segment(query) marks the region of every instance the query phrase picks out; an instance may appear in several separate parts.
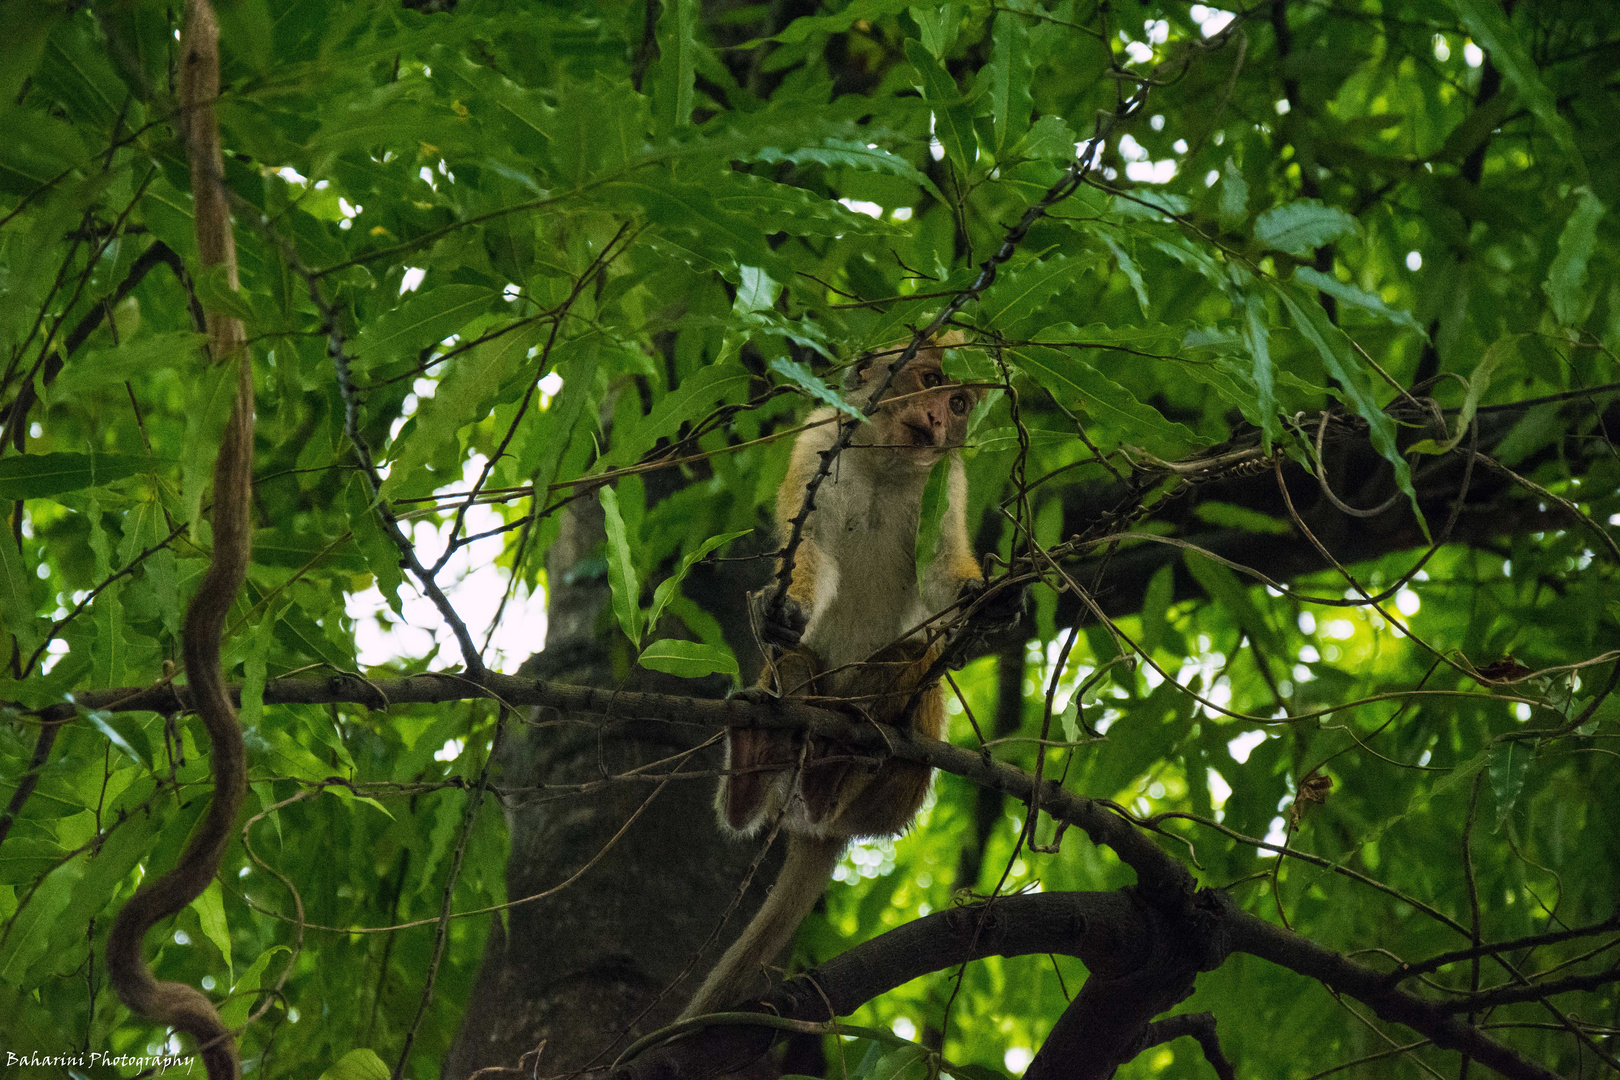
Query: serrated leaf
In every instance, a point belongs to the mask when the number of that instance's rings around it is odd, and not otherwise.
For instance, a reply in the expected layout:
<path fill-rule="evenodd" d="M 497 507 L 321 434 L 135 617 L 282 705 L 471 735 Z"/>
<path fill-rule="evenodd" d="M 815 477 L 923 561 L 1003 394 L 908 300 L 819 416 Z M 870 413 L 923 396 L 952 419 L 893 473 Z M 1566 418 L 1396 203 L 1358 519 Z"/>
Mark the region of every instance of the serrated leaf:
<path fill-rule="evenodd" d="M 916 580 L 920 582 L 927 578 L 929 568 L 933 565 L 938 554 L 939 542 L 948 505 L 948 467 L 935 467 L 931 472 L 925 486 L 920 506 L 917 533 L 914 546 L 914 555 Z"/>
<path fill-rule="evenodd" d="M 104 485 L 143 472 L 151 472 L 168 463 L 153 458 L 122 454 L 87 454 L 72 452 L 55 452 L 44 454 L 28 454 L 0 459 L 0 501 L 22 500 L 47 497 Z"/>
<path fill-rule="evenodd" d="M 1376 295 L 1340 281 L 1331 275 L 1316 270 L 1310 267 L 1301 266 L 1295 269 L 1294 276 L 1297 281 L 1334 297 L 1342 303 L 1351 305 L 1370 312 L 1392 323 L 1411 329 L 1427 340 L 1427 332 L 1408 311 L 1389 307 Z"/>
<path fill-rule="evenodd" d="M 1029 32 L 1025 17 L 1004 9 L 997 12 L 992 32 L 992 49 L 989 80 L 991 115 L 998 159 L 1006 148 L 1017 143 L 1028 129 L 1033 108 L 1033 101 L 1030 89 L 1033 67 L 1029 49 Z"/>
<path fill-rule="evenodd" d="M 1264 246 L 1296 255 L 1306 255 L 1356 228 L 1356 219 L 1339 208 L 1329 206 L 1316 199 L 1303 199 L 1270 209 L 1259 215 L 1254 228 L 1254 237 Z"/>
<path fill-rule="evenodd" d="M 879 146 L 873 146 L 863 142 L 832 137 L 825 137 L 813 142 L 787 149 L 772 146 L 753 148 L 739 152 L 738 160 L 774 163 L 787 162 L 798 164 L 810 163 L 867 170 L 898 176 L 916 183 L 943 202 L 945 198 L 931 179 L 921 172 L 909 161 Z"/>
<path fill-rule="evenodd" d="M 717 673 L 736 677 L 739 670 L 737 662 L 728 649 L 720 647 L 677 639 L 661 639 L 650 644 L 638 657 L 638 663 L 652 670 L 685 678 L 698 678 Z"/>
<path fill-rule="evenodd" d="M 452 283 L 435 285 L 424 282 L 425 288 L 420 288 L 398 306 L 365 323 L 354 341 L 354 368 L 360 370 L 378 366 L 398 358 L 415 355 L 421 350 L 447 338 L 489 309 L 497 294 L 485 286 Z"/>
<path fill-rule="evenodd" d="M 1096 252 L 1078 256 L 1059 255 L 1045 260 L 1028 262 L 1009 272 L 1003 272 L 985 293 L 980 304 L 981 326 L 1006 333 L 1014 333 L 1022 323 L 1036 315 L 1054 297 L 1077 281 L 1081 275 L 1099 265 L 1100 259 Z"/>
<path fill-rule="evenodd" d="M 607 542 L 609 579 L 613 609 L 623 631 L 634 646 L 639 647 L 642 637 L 639 602 L 640 583 L 632 561 L 628 540 L 616 493 L 610 486 L 604 485 L 599 491 L 599 499 L 604 511 Z"/>
<path fill-rule="evenodd" d="M 654 593 L 653 602 L 644 625 L 654 630 L 665 607 L 677 593 L 680 585 L 695 564 L 711 552 L 738 538 L 749 534 L 751 529 L 721 534 L 707 539 L 695 550 L 683 558 L 676 571 L 659 584 Z"/>
<path fill-rule="evenodd" d="M 459 430 L 482 419 L 498 388 L 512 378 L 527 361 L 527 351 L 549 329 L 539 323 L 484 343 L 447 361 L 449 370 L 441 377 L 433 396 L 422 401 L 415 417 L 416 425 L 407 435 L 404 431 L 391 449 L 390 471 L 379 492 L 379 498 L 390 498 L 410 484 L 413 490 L 423 486 L 418 473 L 447 443 L 455 444 Z"/>
<path fill-rule="evenodd" d="M 661 135 L 690 124 L 694 97 L 696 0 L 662 0 L 663 12 L 657 22 L 656 35 L 659 51 L 657 75 L 653 85 L 654 118 Z"/>
<path fill-rule="evenodd" d="M 677 388 L 660 398 L 650 412 L 626 431 L 614 431 L 612 449 L 599 460 L 598 471 L 626 465 L 636 460 L 662 437 L 674 438 L 683 424 L 700 418 L 718 402 L 733 391 L 745 386 L 751 377 L 738 363 L 708 365 L 686 376 Z"/>
<path fill-rule="evenodd" d="M 858 420 L 865 420 L 859 409 L 851 405 L 801 362 L 778 358 L 771 361 L 770 368 L 795 383 L 816 399 L 841 411 Z"/>
<path fill-rule="evenodd" d="M 724 210 L 745 217 L 764 230 L 798 236 L 837 236 L 902 233 L 902 229 L 892 221 L 852 210 L 838 202 L 801 187 L 778 183 L 749 173 L 727 172 L 715 188 L 716 204 Z"/>
<path fill-rule="evenodd" d="M 739 266 L 761 267 L 778 280 L 787 280 L 794 271 L 768 244 L 764 230 L 720 206 L 711 190 L 700 185 L 665 181 L 661 183 L 637 177 L 608 183 L 596 190 L 594 201 L 601 206 L 621 213 L 626 204 L 641 208 L 650 223 L 669 234 L 677 234 L 715 264 L 730 282 L 740 283 Z"/>
<path fill-rule="evenodd" d="M 1583 188 L 1575 209 L 1559 233 L 1557 253 L 1552 262 L 1543 288 L 1551 302 L 1554 314 L 1562 326 L 1574 326 L 1582 320 L 1590 309 L 1593 298 L 1584 291 L 1589 260 L 1595 247 L 1597 221 L 1605 214 L 1605 206 L 1589 189 Z"/>
<path fill-rule="evenodd" d="M 319 1080 L 389 1080 L 391 1069 L 372 1049 L 362 1048 L 350 1051 L 322 1073 Z"/>
<path fill-rule="evenodd" d="M 905 54 L 917 72 L 924 97 L 932 110 L 935 120 L 935 134 L 960 177 L 965 178 L 976 156 L 977 142 L 969 110 L 955 81 L 941 64 L 920 42 L 909 39 L 905 43 Z"/>
<path fill-rule="evenodd" d="M 1029 346 L 1009 351 L 1016 358 L 1018 366 L 1048 389 L 1067 407 L 1081 407 L 1094 418 L 1108 423 L 1126 437 L 1144 442 L 1160 453 L 1170 455 L 1196 441 L 1194 433 L 1183 425 L 1167 420 L 1155 409 L 1141 403 L 1126 389 L 1105 376 L 1084 359 L 1041 346 Z"/>
<path fill-rule="evenodd" d="M 1297 328 L 1318 353 L 1329 375 L 1341 385 L 1354 411 L 1368 422 L 1372 444 L 1392 465 L 1398 485 L 1412 502 L 1416 514 L 1416 497 L 1412 486 L 1409 468 L 1396 443 L 1395 424 L 1374 400 L 1368 377 L 1351 351 L 1347 336 L 1329 320 L 1326 311 L 1312 298 L 1301 298 L 1290 286 L 1276 285 L 1275 291 L 1289 311 Z M 1419 524 L 1425 520 L 1418 514 Z"/>

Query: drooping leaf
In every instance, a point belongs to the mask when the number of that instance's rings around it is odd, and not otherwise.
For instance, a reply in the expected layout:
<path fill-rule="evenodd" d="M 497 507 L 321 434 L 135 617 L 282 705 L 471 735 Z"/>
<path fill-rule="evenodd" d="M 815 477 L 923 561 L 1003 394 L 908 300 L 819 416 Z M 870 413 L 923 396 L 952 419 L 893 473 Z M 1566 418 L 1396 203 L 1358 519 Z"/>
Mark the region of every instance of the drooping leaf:
<path fill-rule="evenodd" d="M 1194 433 L 1183 425 L 1165 419 L 1159 411 L 1141 403 L 1125 388 L 1109 379 L 1081 356 L 1036 345 L 1008 351 L 1017 358 L 1017 364 L 1049 390 L 1067 407 L 1079 407 L 1095 418 L 1107 423 L 1126 437 L 1143 442 L 1161 456 L 1172 455 L 1195 441 Z"/>
<path fill-rule="evenodd" d="M 861 410 L 850 404 L 839 394 L 811 371 L 807 365 L 783 358 L 776 358 L 771 361 L 770 368 L 795 383 L 816 399 L 841 411 L 857 420 L 864 420 Z"/>
<path fill-rule="evenodd" d="M 1308 267 L 1296 267 L 1294 276 L 1297 281 L 1334 297 L 1342 303 L 1352 305 L 1373 313 L 1390 322 L 1410 329 L 1427 339 L 1427 332 L 1408 311 L 1389 307 L 1378 296 L 1342 282 L 1332 276 Z"/>
<path fill-rule="evenodd" d="M 706 540 L 693 551 L 684 557 L 674 573 L 660 583 L 654 592 L 653 602 L 644 624 L 651 630 L 655 628 L 665 608 L 678 592 L 681 584 L 692 568 L 707 555 L 734 540 L 749 534 L 748 530 L 720 534 Z"/>
<path fill-rule="evenodd" d="M 387 1080 L 392 1074 L 392 1070 L 372 1049 L 361 1048 L 348 1051 L 336 1062 L 322 1073 L 319 1080 Z"/>
<path fill-rule="evenodd" d="M 604 485 L 599 491 L 599 499 L 604 511 L 608 553 L 608 572 L 614 612 L 622 629 L 633 645 L 639 647 L 642 637 L 641 611 L 639 606 L 640 582 L 632 561 L 625 525 L 619 509 L 617 496 L 611 486 Z"/>
<path fill-rule="evenodd" d="M 948 504 L 948 468 L 937 467 L 932 470 L 925 485 L 920 506 L 917 533 L 914 546 L 914 556 L 916 579 L 920 582 L 924 581 L 938 554 L 939 544 Z"/>

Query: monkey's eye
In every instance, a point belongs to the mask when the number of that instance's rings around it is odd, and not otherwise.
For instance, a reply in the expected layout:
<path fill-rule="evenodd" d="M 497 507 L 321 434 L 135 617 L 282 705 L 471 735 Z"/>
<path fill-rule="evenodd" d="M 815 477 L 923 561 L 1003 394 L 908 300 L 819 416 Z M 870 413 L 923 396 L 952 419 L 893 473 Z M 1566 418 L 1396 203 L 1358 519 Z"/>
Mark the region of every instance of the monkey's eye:
<path fill-rule="evenodd" d="M 951 397 L 950 405 L 952 412 L 958 415 L 962 415 L 968 412 L 969 404 L 967 395 L 962 393 L 957 393 Z"/>
<path fill-rule="evenodd" d="M 921 376 L 922 385 L 926 388 L 931 389 L 940 386 L 944 380 L 941 373 L 933 371 L 924 371 Z"/>

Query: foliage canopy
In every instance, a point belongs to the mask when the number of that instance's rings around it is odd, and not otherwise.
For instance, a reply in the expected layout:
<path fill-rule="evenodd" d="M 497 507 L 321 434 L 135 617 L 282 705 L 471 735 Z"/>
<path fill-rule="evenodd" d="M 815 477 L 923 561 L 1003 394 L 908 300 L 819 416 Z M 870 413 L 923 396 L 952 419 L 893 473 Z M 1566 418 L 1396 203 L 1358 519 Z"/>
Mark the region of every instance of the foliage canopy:
<path fill-rule="evenodd" d="M 204 508 L 231 384 L 201 353 L 200 309 L 237 313 L 249 327 L 258 405 L 253 563 L 225 644 L 249 739 L 252 819 L 209 892 L 147 944 L 159 972 L 213 992 L 260 1076 L 315 1076 L 362 1048 L 423 1078 L 450 1052 L 490 921 L 507 897 L 503 778 L 487 771 L 501 711 L 488 699 L 388 707 L 352 693 L 266 704 L 273 679 L 513 669 L 543 638 L 542 601 L 566 580 L 607 587 L 583 634 L 631 673 L 732 677 L 755 662 L 746 628 L 685 575 L 773 549 L 762 527 L 806 403 L 837 403 L 841 367 L 947 315 L 971 342 L 948 359 L 960 377 L 997 385 L 968 442 L 972 518 L 984 549 L 1037 576 L 1024 633 L 956 673 L 951 739 L 1115 805 L 1242 908 L 1374 967 L 1598 924 L 1565 940 L 1488 950 L 1403 985 L 1432 999 L 1573 979 L 1556 997 L 1455 1010 L 1525 1058 L 1564 1076 L 1618 1070 L 1620 895 L 1617 666 L 1620 335 L 1620 6 L 1478 0 L 1280 0 L 1235 11 L 1163 0 L 812 4 L 220 0 L 225 88 L 219 106 L 243 288 L 198 269 L 185 157 L 172 108 L 177 9 L 162 3 L 16 1 L 0 51 L 0 499 L 0 614 L 10 665 L 0 679 L 0 1032 L 18 1053 L 148 1052 L 165 1038 L 116 1003 L 99 964 L 107 925 L 142 877 L 173 862 L 208 793 L 208 744 L 184 717 L 125 708 L 110 690 L 172 680 L 182 611 L 211 551 Z M 1118 889 L 1134 879 L 1111 850 L 1029 818 L 1028 808 L 948 774 L 911 835 L 856 846 L 797 952 L 814 963 L 973 893 Z M 827 1040 L 827 1075 L 921 1075 L 944 1055 L 963 1077 L 1024 1069 L 1087 974 L 1077 959 L 991 957 L 908 983 L 853 1017 L 935 1052 Z M 1467 1064 L 1296 971 L 1236 952 L 1177 1011 L 1213 1013 L 1223 1050 L 1245 1076 L 1467 1074 Z M 1120 1076 L 1202 1077 L 1211 1066 L 1188 1041 L 1146 1048 Z M 556 544 L 568 514 L 601 501 L 607 534 L 586 552 Z M 332 1075 L 371 1075 L 363 1054 Z"/>

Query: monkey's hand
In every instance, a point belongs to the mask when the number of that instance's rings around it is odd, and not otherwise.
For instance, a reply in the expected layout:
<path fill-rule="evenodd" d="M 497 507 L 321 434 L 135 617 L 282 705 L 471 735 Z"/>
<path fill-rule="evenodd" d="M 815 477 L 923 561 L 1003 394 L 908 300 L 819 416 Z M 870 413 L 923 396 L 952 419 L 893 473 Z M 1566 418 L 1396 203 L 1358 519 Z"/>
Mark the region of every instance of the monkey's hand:
<path fill-rule="evenodd" d="M 969 658 L 969 653 L 974 647 L 1015 627 L 1022 621 L 1026 610 L 1026 585 L 1003 581 L 987 584 L 978 578 L 965 581 L 959 592 L 958 601 L 968 616 L 963 630 L 949 648 L 948 666 L 953 670 L 959 670 Z"/>
<path fill-rule="evenodd" d="M 775 590 L 772 585 L 750 594 L 750 608 L 756 632 L 763 643 L 791 650 L 799 645 L 809 617 L 798 602 L 784 595 L 779 604 L 774 603 Z"/>

